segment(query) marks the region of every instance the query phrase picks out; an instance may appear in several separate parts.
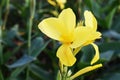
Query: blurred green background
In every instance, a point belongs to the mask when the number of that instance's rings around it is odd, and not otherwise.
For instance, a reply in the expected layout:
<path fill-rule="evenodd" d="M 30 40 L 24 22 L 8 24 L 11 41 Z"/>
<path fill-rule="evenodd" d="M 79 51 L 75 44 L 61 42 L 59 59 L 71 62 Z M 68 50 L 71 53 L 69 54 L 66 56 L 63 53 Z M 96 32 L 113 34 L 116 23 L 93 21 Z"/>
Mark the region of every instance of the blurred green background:
<path fill-rule="evenodd" d="M 56 56 L 56 51 L 60 44 L 57 42 L 46 37 L 43 33 L 41 33 L 37 26 L 39 22 L 45 18 L 53 16 L 56 17 L 62 10 L 57 5 L 56 7 L 51 5 L 46 1 L 48 0 L 0 0 L 0 80 L 56 80 L 57 72 L 59 68 L 58 65 L 58 60 Z M 76 15 L 77 21 L 84 20 L 84 18 L 83 14 L 85 10 L 90 10 L 95 16 L 98 22 L 98 31 L 102 32 L 102 37 L 101 39 L 96 41 L 96 43 L 99 47 L 100 53 L 100 60 L 97 62 L 103 64 L 103 67 L 78 77 L 76 80 L 119 80 L 120 78 L 120 0 L 67 0 L 66 5 L 65 3 L 65 8 L 69 8 L 68 7 L 72 8 Z M 90 46 L 83 47 L 77 56 L 77 60 L 76 64 L 72 67 L 69 68 L 73 71 L 73 73 L 89 65 L 90 61 L 94 55 L 94 51 L 93 47 L 89 45 Z"/>

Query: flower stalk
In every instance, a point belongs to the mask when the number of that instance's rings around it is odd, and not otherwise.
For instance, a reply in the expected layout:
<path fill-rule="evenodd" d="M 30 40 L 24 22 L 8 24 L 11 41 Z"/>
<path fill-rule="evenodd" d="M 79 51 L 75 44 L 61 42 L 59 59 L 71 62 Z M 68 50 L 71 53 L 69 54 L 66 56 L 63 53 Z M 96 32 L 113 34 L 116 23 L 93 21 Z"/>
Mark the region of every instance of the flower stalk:
<path fill-rule="evenodd" d="M 28 24 L 28 55 L 30 55 L 31 49 L 31 35 L 32 31 L 33 19 L 35 14 L 36 0 L 30 0 L 29 4 L 30 2 L 30 16 Z M 29 66 L 27 66 L 26 76 L 26 80 L 29 80 Z"/>
<path fill-rule="evenodd" d="M 10 0 L 7 0 L 6 5 L 6 12 L 4 17 L 3 26 L 2 24 L 3 31 L 6 27 L 6 24 L 9 12 L 10 2 Z"/>

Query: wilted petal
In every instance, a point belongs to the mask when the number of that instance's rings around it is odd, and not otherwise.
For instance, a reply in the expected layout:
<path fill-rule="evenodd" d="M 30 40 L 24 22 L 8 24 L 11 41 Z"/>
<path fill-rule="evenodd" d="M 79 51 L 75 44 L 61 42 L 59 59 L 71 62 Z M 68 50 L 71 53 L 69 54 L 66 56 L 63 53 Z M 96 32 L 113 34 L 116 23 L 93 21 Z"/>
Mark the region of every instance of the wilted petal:
<path fill-rule="evenodd" d="M 68 44 L 64 44 L 61 46 L 60 47 L 57 52 L 57 57 L 60 59 L 61 63 L 67 66 L 71 66 L 75 63 L 76 59 L 73 54 Z"/>
<path fill-rule="evenodd" d="M 93 46 L 95 50 L 95 54 L 91 62 L 91 65 L 95 63 L 99 60 L 99 53 L 98 46 L 96 44 L 92 43 Z"/>
<path fill-rule="evenodd" d="M 93 66 L 89 66 L 87 67 L 82 69 L 76 73 L 72 76 L 69 78 L 73 79 L 83 74 L 96 69 L 102 67 L 102 64 L 98 64 Z"/>
<path fill-rule="evenodd" d="M 89 27 L 92 27 L 94 30 L 95 32 L 97 29 L 97 22 L 93 14 L 89 11 L 85 11 L 84 13 L 85 21 L 85 25 Z"/>
<path fill-rule="evenodd" d="M 72 9 L 68 8 L 69 9 L 65 9 L 60 13 L 59 18 L 61 22 L 62 20 L 62 22 L 67 29 L 66 32 L 68 32 L 68 34 L 69 34 L 74 31 L 74 30 L 76 23 L 76 18 L 74 12 L 73 13 Z"/>
<path fill-rule="evenodd" d="M 49 37 L 56 40 L 60 40 L 61 39 L 61 35 L 64 34 L 66 34 L 66 30 L 61 22 L 56 18 L 49 18 L 45 19 L 41 22 L 40 22 L 38 26 L 41 31 Z"/>
<path fill-rule="evenodd" d="M 87 27 L 77 27 L 75 30 L 75 37 L 73 43 L 71 45 L 72 48 L 76 48 L 81 46 L 89 40 L 89 36 L 91 35 L 91 28 Z"/>

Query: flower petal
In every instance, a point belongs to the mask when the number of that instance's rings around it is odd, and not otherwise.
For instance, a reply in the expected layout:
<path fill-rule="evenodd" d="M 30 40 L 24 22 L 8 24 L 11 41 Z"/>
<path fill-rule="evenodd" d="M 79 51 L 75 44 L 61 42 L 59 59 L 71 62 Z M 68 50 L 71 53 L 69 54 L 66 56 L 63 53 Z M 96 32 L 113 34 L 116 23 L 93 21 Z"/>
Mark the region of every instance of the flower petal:
<path fill-rule="evenodd" d="M 92 43 L 92 47 L 93 46 L 95 50 L 95 54 L 91 62 L 91 65 L 95 63 L 99 60 L 99 53 L 98 46 L 96 44 Z"/>
<path fill-rule="evenodd" d="M 62 10 L 65 6 L 66 0 L 56 0 Z"/>
<path fill-rule="evenodd" d="M 103 35 L 99 32 L 95 32 L 90 36 L 90 40 L 93 40 L 101 38 L 101 35 Z"/>
<path fill-rule="evenodd" d="M 80 70 L 72 76 L 70 77 L 72 80 L 77 77 L 83 74 L 96 69 L 102 67 L 102 64 L 96 64 L 98 65 L 90 66 L 89 66 Z"/>
<path fill-rule="evenodd" d="M 71 45 L 72 48 L 76 48 L 81 46 L 89 40 L 89 36 L 92 34 L 90 34 L 91 32 L 91 28 L 87 27 L 77 27 L 75 30 L 75 38 L 72 44 Z"/>
<path fill-rule="evenodd" d="M 95 32 L 97 29 L 97 22 L 93 14 L 89 11 L 85 11 L 84 13 L 85 19 L 85 25 L 93 28 Z"/>
<path fill-rule="evenodd" d="M 74 29 L 76 25 L 76 18 L 74 12 L 73 13 L 72 9 L 68 8 L 69 9 L 65 9 L 60 13 L 59 17 L 60 21 L 63 21 L 61 22 L 65 24 L 64 25 L 67 29 L 69 35 L 72 31 L 73 32 Z"/>
<path fill-rule="evenodd" d="M 56 5 L 55 1 L 51 0 L 47 0 L 48 2 L 49 3 L 54 6 L 56 6 Z"/>
<path fill-rule="evenodd" d="M 45 19 L 41 22 L 40 22 L 38 26 L 41 31 L 49 37 L 56 40 L 60 40 L 61 39 L 61 35 L 64 34 L 66 34 L 66 30 L 61 22 L 56 18 L 49 18 Z"/>
<path fill-rule="evenodd" d="M 76 61 L 76 59 L 71 50 L 68 44 L 64 44 L 61 46 L 60 47 L 57 52 L 57 57 L 60 59 L 61 63 L 67 66 L 72 66 Z"/>
<path fill-rule="evenodd" d="M 59 3 L 64 3 L 62 4 L 66 3 L 66 0 L 55 0 Z"/>

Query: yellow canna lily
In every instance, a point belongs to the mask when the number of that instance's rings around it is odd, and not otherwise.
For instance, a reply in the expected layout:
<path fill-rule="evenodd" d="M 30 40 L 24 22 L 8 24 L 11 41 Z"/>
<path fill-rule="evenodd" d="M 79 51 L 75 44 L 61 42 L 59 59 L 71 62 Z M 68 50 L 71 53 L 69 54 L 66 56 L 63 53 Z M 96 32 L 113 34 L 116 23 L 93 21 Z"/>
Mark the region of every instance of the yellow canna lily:
<path fill-rule="evenodd" d="M 49 3 L 54 6 L 55 6 L 59 5 L 62 10 L 65 6 L 64 6 L 66 2 L 66 0 L 47 0 L 48 2 Z"/>
<path fill-rule="evenodd" d="M 95 18 L 94 17 L 91 12 L 87 11 L 87 16 L 91 16 L 92 19 L 93 17 L 93 21 L 91 20 L 88 24 L 89 19 L 88 21 L 89 18 L 86 18 L 86 11 L 85 14 L 85 25 L 87 26 L 79 26 L 75 27 L 76 25 L 76 18 L 74 12 L 73 13 L 72 9 L 68 8 L 69 9 L 64 9 L 60 14 L 58 17 L 58 18 L 53 17 L 45 19 L 41 22 L 40 22 L 38 26 L 41 31 L 49 37 L 55 40 L 57 40 L 61 42 L 63 44 L 58 48 L 57 52 L 57 56 L 61 62 L 63 64 L 67 66 L 72 66 L 76 61 L 75 55 L 73 53 L 74 51 L 73 50 L 79 47 L 84 46 L 90 44 L 92 44 L 96 51 L 96 53 L 91 63 L 93 64 L 94 63 L 98 60 L 99 56 L 99 54 L 98 47 L 93 43 L 92 42 L 96 39 L 100 38 L 101 34 L 98 32 L 96 32 L 96 30 L 98 28 L 94 28 L 98 26 L 94 24 L 94 22 L 97 23 L 96 20 L 94 21 Z M 89 25 L 90 22 L 94 25 Z"/>

